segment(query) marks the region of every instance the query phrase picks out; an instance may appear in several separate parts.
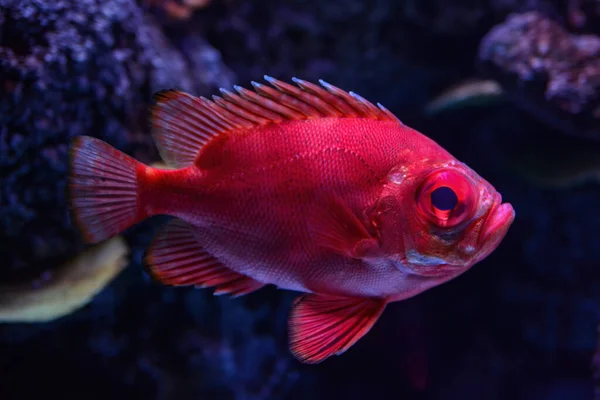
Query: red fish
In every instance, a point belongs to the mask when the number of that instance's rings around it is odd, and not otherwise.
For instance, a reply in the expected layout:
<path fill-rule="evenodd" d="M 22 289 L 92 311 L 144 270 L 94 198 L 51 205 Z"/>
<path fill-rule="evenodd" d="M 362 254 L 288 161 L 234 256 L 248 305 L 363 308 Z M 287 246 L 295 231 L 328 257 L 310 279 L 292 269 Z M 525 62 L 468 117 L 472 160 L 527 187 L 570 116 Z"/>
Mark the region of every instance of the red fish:
<path fill-rule="evenodd" d="M 102 241 L 151 216 L 163 213 L 175 217 L 162 228 L 146 252 L 145 261 L 152 276 L 164 284 L 215 288 L 215 294 L 246 295 L 270 283 L 282 289 L 303 292 L 294 303 L 289 319 L 290 350 L 301 362 L 316 363 L 347 350 L 370 330 L 388 303 L 406 299 L 456 277 L 490 254 L 500 243 L 514 219 L 514 211 L 493 186 L 430 139 L 400 122 L 389 110 L 320 80 L 321 86 L 294 78 L 296 86 L 265 76 L 271 86 L 253 82 L 254 91 L 235 86 L 236 93 L 222 89 L 222 95 L 211 100 L 172 90 L 158 92 L 152 110 L 152 133 L 163 159 L 175 169 L 163 170 L 149 167 L 95 138 L 83 136 L 75 139 L 71 149 L 70 193 L 75 219 L 89 243 Z"/>

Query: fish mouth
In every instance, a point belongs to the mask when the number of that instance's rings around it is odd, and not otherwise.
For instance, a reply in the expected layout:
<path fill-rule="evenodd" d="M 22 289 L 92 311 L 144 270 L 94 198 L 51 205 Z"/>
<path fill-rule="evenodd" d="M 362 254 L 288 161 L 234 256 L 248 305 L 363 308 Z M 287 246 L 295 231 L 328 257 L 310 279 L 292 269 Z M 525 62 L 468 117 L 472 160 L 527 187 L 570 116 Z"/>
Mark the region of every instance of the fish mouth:
<path fill-rule="evenodd" d="M 500 194 L 496 192 L 496 197 L 489 213 L 486 219 L 480 238 L 479 243 L 483 246 L 496 246 L 503 239 L 514 220 L 515 216 L 515 211 L 510 203 L 502 203 L 502 198 Z"/>

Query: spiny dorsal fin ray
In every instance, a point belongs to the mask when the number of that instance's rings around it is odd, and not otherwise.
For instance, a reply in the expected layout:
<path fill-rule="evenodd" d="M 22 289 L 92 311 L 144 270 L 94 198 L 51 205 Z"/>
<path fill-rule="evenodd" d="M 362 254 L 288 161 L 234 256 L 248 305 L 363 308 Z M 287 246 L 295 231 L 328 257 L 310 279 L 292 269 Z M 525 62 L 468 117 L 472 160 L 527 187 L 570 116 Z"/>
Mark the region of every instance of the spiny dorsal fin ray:
<path fill-rule="evenodd" d="M 321 86 L 296 78 L 291 79 L 299 86 L 296 87 L 265 75 L 265 80 L 274 87 L 252 82 L 254 91 L 234 85 L 235 93 L 221 88 L 222 97 L 216 96 L 211 100 L 175 90 L 164 90 L 155 94 L 152 109 L 152 133 L 163 160 L 175 167 L 182 168 L 193 164 L 203 146 L 218 135 L 291 120 L 303 120 L 321 118 L 366 118 L 401 122 L 393 114 L 379 104 L 375 105 L 353 92 L 347 92 L 321 80 Z"/>

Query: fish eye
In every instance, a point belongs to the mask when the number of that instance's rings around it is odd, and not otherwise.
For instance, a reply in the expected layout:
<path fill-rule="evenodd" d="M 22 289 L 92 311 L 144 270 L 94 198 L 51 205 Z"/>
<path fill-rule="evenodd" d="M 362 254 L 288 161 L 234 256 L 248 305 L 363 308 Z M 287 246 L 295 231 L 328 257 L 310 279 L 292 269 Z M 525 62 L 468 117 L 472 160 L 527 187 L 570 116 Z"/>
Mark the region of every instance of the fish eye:
<path fill-rule="evenodd" d="M 468 219 L 474 214 L 478 198 L 478 192 L 472 187 L 473 185 L 469 179 L 457 171 L 456 170 L 437 170 L 427 176 L 417 192 L 417 208 L 420 215 L 429 222 L 443 228 L 450 228 L 455 226 Z"/>
<path fill-rule="evenodd" d="M 445 211 L 450 211 L 456 206 L 458 202 L 458 198 L 456 194 L 452 188 L 445 186 L 440 186 L 431 192 L 431 201 L 432 205 L 436 210 Z"/>

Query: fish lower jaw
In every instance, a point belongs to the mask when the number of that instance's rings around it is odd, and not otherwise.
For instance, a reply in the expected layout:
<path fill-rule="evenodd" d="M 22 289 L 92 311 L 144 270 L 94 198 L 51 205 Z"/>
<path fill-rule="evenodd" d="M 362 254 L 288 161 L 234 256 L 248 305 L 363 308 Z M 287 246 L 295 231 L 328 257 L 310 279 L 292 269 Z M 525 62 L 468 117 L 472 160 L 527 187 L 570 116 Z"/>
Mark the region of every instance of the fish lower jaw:
<path fill-rule="evenodd" d="M 447 263 L 444 259 L 434 256 L 425 255 L 413 249 L 407 251 L 405 255 L 407 263 L 410 265 L 427 267 L 428 266 L 433 267 L 445 264 Z"/>
<path fill-rule="evenodd" d="M 395 265 L 399 270 L 408 275 L 419 276 L 425 278 L 450 278 L 461 273 L 469 267 L 466 265 L 457 265 L 449 264 L 446 260 L 439 257 L 426 255 L 418 252 L 415 250 L 408 250 L 402 262 L 396 262 Z"/>

